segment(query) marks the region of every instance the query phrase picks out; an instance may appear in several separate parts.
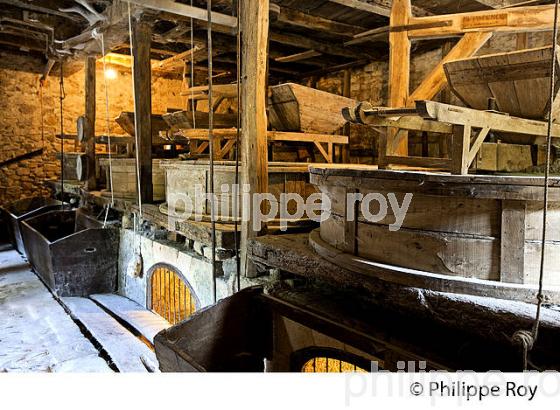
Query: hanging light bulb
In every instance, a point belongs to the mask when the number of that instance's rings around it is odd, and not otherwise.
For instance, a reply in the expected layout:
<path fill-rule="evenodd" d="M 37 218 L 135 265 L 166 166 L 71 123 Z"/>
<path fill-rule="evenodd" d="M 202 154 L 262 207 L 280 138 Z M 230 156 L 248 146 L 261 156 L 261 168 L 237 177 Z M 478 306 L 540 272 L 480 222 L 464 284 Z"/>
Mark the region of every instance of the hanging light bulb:
<path fill-rule="evenodd" d="M 105 72 L 105 76 L 107 80 L 113 80 L 117 79 L 118 75 L 117 71 L 111 68 L 107 68 Z"/>

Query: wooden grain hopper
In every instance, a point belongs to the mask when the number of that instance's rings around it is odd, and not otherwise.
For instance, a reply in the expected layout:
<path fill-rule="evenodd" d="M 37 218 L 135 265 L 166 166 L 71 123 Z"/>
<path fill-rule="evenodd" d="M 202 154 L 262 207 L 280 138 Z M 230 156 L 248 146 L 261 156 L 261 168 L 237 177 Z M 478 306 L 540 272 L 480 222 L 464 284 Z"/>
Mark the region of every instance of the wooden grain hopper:
<path fill-rule="evenodd" d="M 116 291 L 119 235 L 119 230 L 110 228 L 102 229 L 102 223 L 86 216 L 76 210 L 57 210 L 43 213 L 22 222 L 22 237 L 29 260 L 32 266 L 48 287 L 59 296 L 85 296 L 98 293 L 110 293 Z"/>
<path fill-rule="evenodd" d="M 171 113 L 164 114 L 163 119 L 167 124 L 169 128 L 182 129 L 191 129 L 198 128 L 207 129 L 209 126 L 209 113 L 198 111 L 193 112 L 191 111 L 179 111 Z M 237 126 L 237 114 L 221 113 L 213 113 L 213 128 L 231 128 Z"/>
<path fill-rule="evenodd" d="M 40 214 L 46 212 L 60 208 L 62 202 L 57 200 L 45 197 L 30 197 L 9 203 L 2 207 L 0 207 L 0 211 L 6 223 L 9 239 L 13 245 L 20 253 L 24 254 L 25 250 L 21 232 L 21 221 L 31 218 Z"/>
<path fill-rule="evenodd" d="M 131 136 L 135 136 L 135 116 L 133 112 L 122 112 L 115 120 L 124 131 Z M 152 121 L 152 134 L 153 140 L 159 140 L 159 132 L 169 129 L 168 125 L 163 119 L 162 115 L 152 114 L 151 123 Z"/>
<path fill-rule="evenodd" d="M 550 86 L 551 64 L 553 53 L 552 46 L 532 49 L 487 55 L 453 61 L 443 64 L 449 86 L 455 95 L 469 107 L 482 110 L 487 110 L 489 106 L 489 99 L 494 99 L 499 111 L 518 117 L 533 119 L 543 119 L 547 117 L 550 97 Z M 557 68 L 555 82 L 555 98 L 559 104 L 557 95 L 560 85 L 558 79 L 560 68 L 557 61 Z M 557 119 L 560 113 L 558 104 L 554 103 L 553 119 Z"/>
<path fill-rule="evenodd" d="M 346 121 L 342 115 L 342 109 L 351 106 L 355 106 L 356 102 L 352 99 L 292 83 L 288 83 L 270 87 L 268 102 L 268 110 L 270 126 L 274 129 L 280 131 L 297 131 L 328 134 L 335 132 L 345 125 Z"/>

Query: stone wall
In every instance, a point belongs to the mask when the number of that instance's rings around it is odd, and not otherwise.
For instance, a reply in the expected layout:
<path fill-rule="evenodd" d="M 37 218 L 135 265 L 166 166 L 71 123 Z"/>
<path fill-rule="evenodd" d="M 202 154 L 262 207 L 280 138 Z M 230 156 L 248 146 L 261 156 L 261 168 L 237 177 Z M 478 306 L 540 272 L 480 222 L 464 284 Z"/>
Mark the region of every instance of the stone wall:
<path fill-rule="evenodd" d="M 43 117 L 41 114 L 41 102 L 39 80 L 44 61 L 11 54 L 0 54 L 0 162 L 10 158 L 45 146 L 43 155 L 11 164 L 0 169 L 0 204 L 21 198 L 47 192 L 44 187 L 43 180 L 59 177 L 60 165 L 55 153 L 60 152 L 60 140 L 54 136 L 60 133 L 59 77 L 56 72 L 52 73 L 42 90 Z M 133 111 L 132 81 L 130 69 L 114 67 L 117 72 L 117 79 L 107 80 L 110 126 L 110 132 L 116 134 L 124 133 L 113 120 L 121 111 Z M 68 134 L 76 134 L 76 118 L 84 113 L 84 69 L 64 77 L 64 91 L 66 96 L 63 102 L 64 132 Z M 181 108 L 185 106 L 185 99 L 180 96 L 181 82 L 180 78 L 152 77 L 152 105 L 154 113 L 164 113 L 169 108 Z M 96 133 L 107 133 L 104 74 L 101 65 L 98 65 L 96 95 Z M 77 151 L 73 141 L 65 141 L 65 152 Z M 42 123 L 44 128 L 44 140 L 41 134 Z"/>
<path fill-rule="evenodd" d="M 368 101 L 375 106 L 386 106 L 388 95 L 388 60 L 373 62 L 363 67 L 351 70 L 351 97 L 357 101 Z M 350 136 L 351 162 L 372 163 L 377 156 L 377 145 L 378 133 L 368 127 L 352 125 Z M 443 55 L 441 47 L 426 51 L 415 51 L 413 46 L 411 65 L 411 90 L 414 90 L 441 59 Z M 482 55 L 517 50 L 517 34 L 495 34 L 477 54 Z M 339 73 L 317 79 L 316 87 L 322 90 L 341 95 L 343 84 L 343 73 Z M 527 35 L 527 48 L 533 48 L 551 44 L 551 33 L 533 33 Z M 460 101 L 452 96 L 451 103 L 461 105 Z M 411 144 L 416 141 L 411 137 Z M 420 45 L 423 43 L 414 43 L 413 45 Z M 415 146 L 409 148 L 414 151 Z"/>
<path fill-rule="evenodd" d="M 199 309 L 213 304 L 212 277 L 212 265 L 204 248 L 196 244 L 192 249 L 176 242 L 150 239 L 130 229 L 121 229 L 120 238 L 118 282 L 119 280 L 119 293 L 135 301 L 145 307 L 149 308 L 147 299 L 149 274 L 153 267 L 159 264 L 165 264 L 173 266 L 187 282 L 200 303 Z M 216 269 L 219 276 L 216 282 L 217 295 L 218 299 L 222 299 L 233 294 L 235 290 L 236 267 L 235 258 L 230 256 L 223 259 L 218 257 Z M 140 277 L 133 275 L 129 266 L 135 263 L 136 255 L 141 253 L 143 263 L 143 273 Z M 248 286 L 244 279 L 242 286 Z"/>

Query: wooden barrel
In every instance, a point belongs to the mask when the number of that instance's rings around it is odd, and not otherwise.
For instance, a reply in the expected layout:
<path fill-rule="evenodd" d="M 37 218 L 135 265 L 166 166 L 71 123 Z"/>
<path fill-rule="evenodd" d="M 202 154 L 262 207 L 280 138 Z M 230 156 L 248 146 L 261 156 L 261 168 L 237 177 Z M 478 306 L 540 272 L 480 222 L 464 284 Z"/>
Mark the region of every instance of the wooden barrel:
<path fill-rule="evenodd" d="M 324 255 L 333 255 L 333 262 L 343 264 L 362 260 L 361 272 L 378 272 L 387 268 L 411 279 L 409 286 L 419 286 L 426 283 L 427 278 L 437 278 L 440 283 L 452 283 L 445 290 L 464 289 L 467 278 L 475 281 L 499 283 L 534 286 L 538 283 L 541 248 L 543 197 L 543 177 L 491 176 L 472 175 L 465 176 L 416 172 L 383 171 L 365 167 L 346 169 L 313 166 L 310 179 L 332 202 L 332 215 L 321 224 L 318 241 Z M 549 289 L 560 285 L 560 178 L 552 178 L 549 201 L 544 282 Z M 406 195 L 410 202 L 399 227 L 393 204 L 403 205 Z M 357 193 L 369 197 L 370 203 L 358 201 L 355 208 L 349 209 L 348 197 Z M 445 278 L 453 278 L 457 281 L 445 282 Z M 382 210 L 384 202 L 387 207 L 386 215 Z M 347 218 L 356 211 L 357 218 Z"/>

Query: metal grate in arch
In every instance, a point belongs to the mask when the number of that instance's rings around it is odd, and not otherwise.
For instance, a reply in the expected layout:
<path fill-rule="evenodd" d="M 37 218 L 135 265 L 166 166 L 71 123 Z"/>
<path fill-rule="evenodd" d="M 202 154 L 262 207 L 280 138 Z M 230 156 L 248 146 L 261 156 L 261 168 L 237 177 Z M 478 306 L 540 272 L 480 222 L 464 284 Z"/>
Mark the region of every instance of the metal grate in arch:
<path fill-rule="evenodd" d="M 197 308 L 197 301 L 190 287 L 177 271 L 170 266 L 166 265 L 158 265 L 154 269 L 151 275 L 150 282 L 150 306 L 153 311 L 161 316 L 173 325 L 185 320 L 195 312 Z"/>
<path fill-rule="evenodd" d="M 366 372 L 368 371 L 356 365 L 346 361 L 327 357 L 314 357 L 305 362 L 301 368 L 301 372 L 306 373 L 335 373 L 358 372 Z"/>

